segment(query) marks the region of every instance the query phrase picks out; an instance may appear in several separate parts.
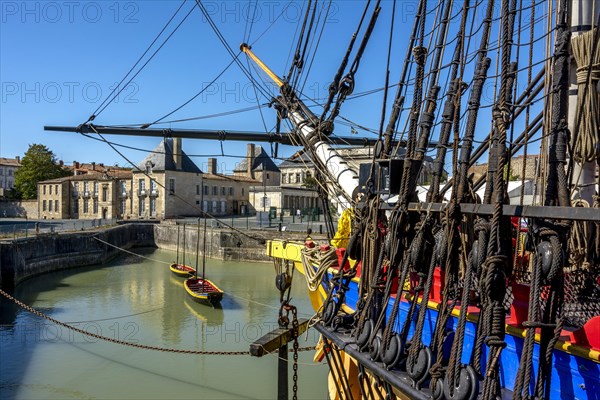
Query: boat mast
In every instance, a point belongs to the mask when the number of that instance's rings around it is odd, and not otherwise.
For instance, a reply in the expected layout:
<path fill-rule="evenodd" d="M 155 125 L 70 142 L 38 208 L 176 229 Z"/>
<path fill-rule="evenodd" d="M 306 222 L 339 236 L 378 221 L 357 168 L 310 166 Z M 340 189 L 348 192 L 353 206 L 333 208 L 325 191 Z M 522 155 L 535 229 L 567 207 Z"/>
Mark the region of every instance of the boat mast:
<path fill-rule="evenodd" d="M 587 68 L 581 68 L 582 72 L 578 73 L 575 57 L 571 57 L 569 97 L 568 102 L 568 129 L 579 141 L 584 140 L 581 136 L 582 127 L 587 118 L 595 118 L 591 115 L 583 116 L 578 106 L 579 98 L 597 96 L 600 91 L 600 87 L 593 86 L 593 80 L 587 83 L 588 75 L 588 69 L 593 69 L 594 60 L 590 60 Z M 593 28 L 598 29 L 598 17 L 600 13 L 600 0 L 571 0 L 571 18 L 570 25 L 573 39 L 579 37 Z M 576 198 L 587 201 L 592 207 L 594 192 L 600 193 L 600 188 L 595 181 L 596 162 L 586 159 L 578 159 L 577 154 L 573 163 L 573 180 Z M 585 89 L 586 93 L 582 93 L 578 80 L 587 82 Z M 595 153 L 596 161 L 600 155 L 600 150 L 597 137 Z M 599 46 L 596 42 L 595 58 L 598 58 Z M 591 47 L 587 50 L 590 57 L 594 52 Z M 594 44 L 592 39 L 590 45 Z"/>
<path fill-rule="evenodd" d="M 298 107 L 293 109 L 288 107 L 287 111 L 289 119 L 296 129 L 298 134 L 302 135 L 306 143 L 310 143 L 315 154 L 318 159 L 332 176 L 332 182 L 336 183 L 347 203 L 350 203 L 358 186 L 358 176 L 352 169 L 348 168 L 347 163 L 330 145 L 328 141 L 321 140 L 314 122 L 319 120 L 300 99 L 294 98 L 298 103 Z M 244 43 L 239 48 L 247 55 L 269 76 L 280 89 L 283 95 L 290 86 L 283 81 L 251 51 L 250 46 Z"/>
<path fill-rule="evenodd" d="M 179 248 L 180 232 L 180 228 L 177 224 L 177 243 L 176 247 L 177 251 L 176 256 L 176 264 L 179 264 Z"/>
<path fill-rule="evenodd" d="M 185 257 L 186 243 L 186 226 L 184 222 L 183 227 L 183 239 L 182 248 L 183 246 L 182 255 L 182 264 L 185 265 L 186 265 Z"/>
<path fill-rule="evenodd" d="M 195 271 L 195 277 L 197 280 L 198 276 L 198 272 L 199 246 L 200 225 L 200 218 L 198 218 L 197 225 L 197 232 L 196 251 Z M 203 267 L 203 272 L 202 276 L 204 277 L 204 264 Z"/>
<path fill-rule="evenodd" d="M 208 219 L 204 218 L 204 223 L 203 242 L 203 253 L 202 264 L 202 273 L 203 285 L 206 278 L 205 274 L 206 256 L 206 240 L 207 224 L 207 220 Z"/>

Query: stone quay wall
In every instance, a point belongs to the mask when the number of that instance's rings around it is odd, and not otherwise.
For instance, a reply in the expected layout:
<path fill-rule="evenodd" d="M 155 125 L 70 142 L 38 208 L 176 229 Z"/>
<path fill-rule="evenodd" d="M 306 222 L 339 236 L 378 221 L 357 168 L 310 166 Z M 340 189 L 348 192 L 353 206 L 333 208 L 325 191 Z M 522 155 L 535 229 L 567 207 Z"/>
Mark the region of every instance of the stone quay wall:
<path fill-rule="evenodd" d="M 197 243 L 201 257 L 204 246 L 203 226 L 199 229 L 193 225 L 187 225 L 184 232 L 183 226 L 170 223 L 155 224 L 141 223 L 129 223 L 118 226 L 89 232 L 60 233 L 42 234 L 34 237 L 12 240 L 0 241 L 0 287 L 9 290 L 26 279 L 39 274 L 76 267 L 103 264 L 123 253 L 117 248 L 130 249 L 136 247 L 156 247 L 173 251 L 177 251 L 179 238 L 179 252 L 183 252 L 183 243 L 185 238 L 186 260 L 194 260 Z M 208 228 L 206 232 L 206 257 L 228 261 L 268 262 L 272 259 L 265 255 L 265 240 L 271 239 L 296 240 L 304 241 L 301 234 L 262 230 L 238 232 L 223 228 Z M 102 243 L 109 242 L 112 246 Z"/>

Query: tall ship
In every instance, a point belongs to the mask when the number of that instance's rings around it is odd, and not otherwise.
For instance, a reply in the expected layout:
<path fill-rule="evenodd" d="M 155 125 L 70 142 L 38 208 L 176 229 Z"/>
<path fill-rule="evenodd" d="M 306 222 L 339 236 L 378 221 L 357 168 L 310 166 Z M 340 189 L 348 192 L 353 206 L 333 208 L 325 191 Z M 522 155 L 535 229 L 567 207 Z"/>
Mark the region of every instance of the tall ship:
<path fill-rule="evenodd" d="M 321 197 L 341 211 L 336 234 L 330 229 L 330 244 L 270 240 L 266 250 L 283 273 L 290 262 L 304 274 L 316 314 L 311 322 L 322 336 L 317 358 L 326 360 L 330 367 L 329 398 L 494 399 L 598 399 L 600 340 L 600 208 L 598 166 L 600 161 L 599 2 L 562 0 L 537 3 L 505 0 L 417 2 L 412 31 L 404 35 L 409 42 L 400 78 L 394 86 L 386 75 L 383 104 L 368 111 L 382 114 L 371 161 L 353 169 L 332 144 L 338 115 L 360 76 L 359 62 L 385 12 L 394 16 L 396 2 L 367 2 L 359 23 L 329 88 L 328 96 L 318 113 L 304 101 L 295 78 L 303 69 L 302 33 L 289 75 L 280 78 L 244 43 L 241 48 L 281 90 L 272 105 L 316 168 Z M 511 164 L 517 155 L 524 161 L 516 179 Z M 302 32 L 308 36 L 312 21 L 308 6 Z M 395 88 L 390 114 L 386 115 L 387 90 Z M 487 159 L 484 170 L 476 177 L 474 165 Z M 392 48 L 393 21 L 389 39 L 380 39 Z M 528 154 L 540 153 L 528 167 Z"/>
<path fill-rule="evenodd" d="M 297 340 L 299 327 L 285 291 L 303 273 L 315 313 L 308 324 L 322 335 L 315 359 L 328 363 L 330 399 L 389 399 L 398 398 L 447 400 L 500 399 L 600 399 L 600 54 L 600 0 L 505 0 L 369 1 L 353 4 L 357 18 L 340 22 L 357 25 L 352 36 L 336 40 L 344 49 L 338 65 L 331 70 L 331 83 L 324 99 L 312 99 L 302 91 L 316 52 L 325 29 L 333 2 L 304 1 L 287 72 L 279 76 L 268 65 L 280 52 L 260 54 L 249 43 L 240 45 L 240 55 L 224 42 L 233 59 L 255 85 L 254 70 L 278 89 L 269 104 L 276 119 L 276 133 L 266 136 L 201 131 L 93 126 L 94 116 L 71 131 L 89 134 L 109 133 L 275 142 L 301 146 L 301 158 L 315 167 L 314 183 L 327 215 L 340 218 L 327 223 L 328 242 L 275 240 L 266 242 L 266 252 L 274 261 L 282 303 L 279 320 L 292 325 Z M 342 113 L 351 99 L 381 92 L 383 99 L 361 112 L 378 115 L 379 128 L 366 128 Z M 373 50 L 385 52 L 384 85 L 379 91 L 355 92 L 358 82 L 375 69 L 364 70 Z M 340 155 L 340 145 L 364 143 L 370 150 L 368 163 Z M 365 138 L 337 136 L 335 128 L 344 125 L 365 132 Z M 225 42 L 202 2 L 196 2 L 220 39 Z M 405 41 L 405 57 L 397 61 L 398 37 Z"/>

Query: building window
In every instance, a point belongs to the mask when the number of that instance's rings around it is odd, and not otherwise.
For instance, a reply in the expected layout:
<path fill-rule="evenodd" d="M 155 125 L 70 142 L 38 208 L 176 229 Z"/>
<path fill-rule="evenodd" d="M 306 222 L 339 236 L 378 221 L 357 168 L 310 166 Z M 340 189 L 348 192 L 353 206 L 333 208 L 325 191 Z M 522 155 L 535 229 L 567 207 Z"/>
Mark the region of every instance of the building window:
<path fill-rule="evenodd" d="M 150 215 L 152 216 L 156 216 L 156 199 L 155 197 L 151 197 L 150 200 Z"/>
<path fill-rule="evenodd" d="M 59 192 L 59 185 L 55 185 L 55 194 L 57 194 L 58 196 Z"/>
<path fill-rule="evenodd" d="M 212 194 L 214 195 L 218 195 L 218 188 L 217 186 L 213 186 Z"/>
<path fill-rule="evenodd" d="M 97 214 L 98 212 L 98 200 L 99 199 L 95 198 L 93 200 L 93 214 Z"/>
<path fill-rule="evenodd" d="M 42 190 L 44 195 L 46 194 L 46 185 L 42 185 L 42 189 L 44 190 Z"/>
<path fill-rule="evenodd" d="M 78 200 L 76 199 L 72 201 L 72 214 L 74 215 L 78 214 Z"/>
<path fill-rule="evenodd" d="M 84 181 L 83 186 L 84 194 L 87 195 L 89 191 L 88 181 Z"/>
<path fill-rule="evenodd" d="M 139 187 L 140 193 L 141 195 L 145 194 L 145 180 L 143 179 L 139 179 Z"/>
<path fill-rule="evenodd" d="M 296 173 L 296 179 L 295 183 L 299 183 L 301 182 L 300 173 Z"/>
<path fill-rule="evenodd" d="M 200 195 L 201 194 L 200 189 L 200 185 L 196 185 L 196 195 Z"/>
<path fill-rule="evenodd" d="M 12 176 L 13 175 L 13 171 L 14 170 L 10 169 L 8 171 L 8 176 Z"/>
<path fill-rule="evenodd" d="M 153 179 L 151 179 L 150 182 L 150 190 L 152 193 L 156 193 L 157 189 L 157 184 L 155 180 Z"/>
<path fill-rule="evenodd" d="M 270 176 L 268 172 L 266 174 L 266 179 L 270 179 Z"/>
<path fill-rule="evenodd" d="M 232 196 L 234 195 L 234 189 L 233 187 L 229 187 L 229 195 Z"/>
<path fill-rule="evenodd" d="M 225 187 L 221 187 L 221 195 L 225 195 L 226 193 L 226 189 Z"/>
<path fill-rule="evenodd" d="M 43 200 L 42 203 L 42 210 L 45 212 L 47 208 L 47 204 L 46 200 Z"/>
<path fill-rule="evenodd" d="M 169 181 L 169 190 L 171 194 L 174 194 L 175 192 L 175 180 L 174 178 L 170 178 Z"/>
<path fill-rule="evenodd" d="M 126 211 L 126 199 L 122 199 L 120 203 L 120 209 L 119 211 L 121 215 L 124 215 Z"/>
<path fill-rule="evenodd" d="M 245 189 L 243 187 L 241 190 L 241 194 L 243 197 Z"/>
<path fill-rule="evenodd" d="M 89 211 L 89 201 L 88 199 L 84 199 L 83 204 L 83 213 L 88 213 Z"/>
<path fill-rule="evenodd" d="M 75 182 L 74 185 L 74 193 L 77 194 L 78 194 L 79 190 L 79 182 Z"/>
<path fill-rule="evenodd" d="M 59 204 L 58 200 L 55 200 L 55 212 L 57 212 L 58 214 L 59 210 Z"/>
<path fill-rule="evenodd" d="M 143 216 L 145 212 L 145 200 L 144 198 L 140 198 L 139 201 L 139 216 Z"/>
<path fill-rule="evenodd" d="M 49 200 L 48 203 L 48 211 L 51 212 L 52 212 L 53 207 L 53 203 L 52 200 Z"/>
<path fill-rule="evenodd" d="M 49 185 L 49 195 L 52 195 L 52 185 Z"/>
<path fill-rule="evenodd" d="M 206 200 L 204 200 L 202 206 L 202 210 L 205 212 L 207 212 L 208 205 L 208 201 Z"/>
<path fill-rule="evenodd" d="M 120 182 L 121 188 L 121 192 L 123 196 L 126 196 L 127 194 L 127 190 L 126 181 L 122 181 Z"/>
<path fill-rule="evenodd" d="M 208 195 L 209 193 L 209 186 L 205 185 L 203 188 L 204 192 L 204 195 Z"/>
<path fill-rule="evenodd" d="M 226 215 L 227 211 L 226 201 L 221 201 L 221 211 L 224 215 L 225 213 Z"/>
<path fill-rule="evenodd" d="M 287 176 L 284 172 L 281 176 L 281 183 L 284 184 L 286 183 L 286 178 Z"/>
<path fill-rule="evenodd" d="M 108 193 L 108 188 L 107 186 L 103 186 L 102 191 L 102 201 L 105 202 L 107 201 Z"/>
<path fill-rule="evenodd" d="M 93 183 L 93 191 L 96 196 L 98 193 L 98 183 L 99 182 L 95 181 Z"/>
<path fill-rule="evenodd" d="M 219 212 L 217 207 L 218 203 L 216 200 L 213 200 L 212 203 L 212 210 L 213 212 L 217 213 Z"/>

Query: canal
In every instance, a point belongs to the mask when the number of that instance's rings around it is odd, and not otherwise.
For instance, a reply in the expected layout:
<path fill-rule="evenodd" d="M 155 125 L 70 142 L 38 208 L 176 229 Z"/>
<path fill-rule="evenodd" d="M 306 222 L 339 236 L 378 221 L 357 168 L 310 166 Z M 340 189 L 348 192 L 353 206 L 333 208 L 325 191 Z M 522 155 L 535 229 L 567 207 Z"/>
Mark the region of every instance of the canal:
<path fill-rule="evenodd" d="M 247 351 L 251 342 L 277 327 L 278 293 L 274 284 L 274 267 L 269 264 L 207 260 L 207 276 L 226 292 L 219 310 L 192 302 L 184 292 L 182 281 L 171 274 L 167 264 L 175 258 L 174 252 L 157 249 L 135 249 L 150 260 L 128 254 L 106 265 L 82 268 L 42 275 L 26 281 L 15 289 L 15 297 L 58 320 L 67 322 L 86 331 L 118 339 L 168 348 L 213 351 Z M 0 399 L 268 399 L 276 397 L 277 383 L 277 354 L 256 358 L 248 356 L 204 356 L 145 350 L 107 342 L 69 330 L 33 315 L 2 299 L 0 314 Z M 326 389 L 327 365 L 312 363 L 313 351 L 299 353 L 299 399 L 322 399 L 327 397 Z M 311 308 L 303 275 L 296 274 L 292 290 L 292 303 L 298 307 L 300 317 L 310 318 Z M 300 340 L 300 347 L 315 345 L 319 335 L 312 330 Z M 290 364 L 290 389 L 292 384 Z"/>

